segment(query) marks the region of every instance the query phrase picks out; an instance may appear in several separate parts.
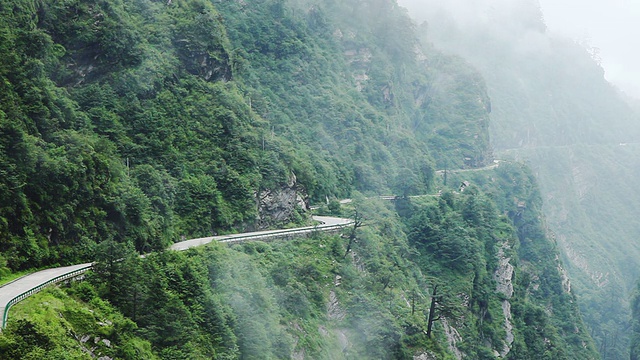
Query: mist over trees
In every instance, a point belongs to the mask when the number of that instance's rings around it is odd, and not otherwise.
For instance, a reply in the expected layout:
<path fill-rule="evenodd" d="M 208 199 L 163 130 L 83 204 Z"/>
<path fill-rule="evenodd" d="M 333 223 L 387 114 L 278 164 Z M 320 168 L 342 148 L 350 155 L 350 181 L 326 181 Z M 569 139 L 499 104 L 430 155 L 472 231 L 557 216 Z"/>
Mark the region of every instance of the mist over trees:
<path fill-rule="evenodd" d="M 599 352 L 622 352 L 623 340 L 612 345 L 613 333 L 628 304 L 621 299 L 620 312 L 603 321 L 607 332 L 588 331 L 579 310 L 601 305 L 597 292 L 590 303 L 570 289 L 562 263 L 578 266 L 557 250 L 569 242 L 550 234 L 544 214 L 550 183 L 542 180 L 542 193 L 533 175 L 546 172 L 541 164 L 528 168 L 511 160 L 492 167 L 495 150 L 571 147 L 569 163 L 586 154 L 605 153 L 595 146 L 635 136 L 624 124 L 633 115 L 602 80 L 597 68 L 579 47 L 547 38 L 539 7 L 528 1 L 477 2 L 457 18 L 441 8 L 427 23 L 412 23 L 405 8 L 387 0 L 101 1 L 8 0 L 0 4 L 0 277 L 3 282 L 18 271 L 84 261 L 98 261 L 87 281 L 43 293 L 41 298 L 16 307 L 16 319 L 0 337 L 0 358 L 85 358 L 91 355 L 153 359 L 359 358 L 366 359 L 458 358 L 485 359 L 597 359 Z M 212 246 L 183 253 L 162 251 L 171 243 L 187 237 L 310 224 L 307 205 L 314 203 L 334 215 L 357 217 L 358 225 L 342 233 L 278 242 Z M 591 182 L 578 182 L 570 213 L 592 199 Z M 550 165 L 562 166 L 560 155 L 552 152 Z M 377 199 L 380 194 L 398 194 L 394 202 Z M 340 206 L 341 198 L 353 198 L 352 206 Z M 604 114 L 619 114 L 603 125 Z M 514 152 L 511 159 L 523 159 L 525 152 Z M 583 209 L 584 219 L 597 215 Z M 156 251 L 143 259 L 136 255 Z M 461 9 L 464 2 L 448 4 Z"/>
<path fill-rule="evenodd" d="M 637 109 L 619 90 L 606 81 L 598 59 L 591 50 L 574 41 L 556 36 L 546 30 L 537 2 L 517 1 L 508 6 L 497 6 L 499 2 L 430 2 L 427 7 L 416 2 L 404 1 L 418 21 L 426 21 L 422 28 L 425 41 L 449 53 L 462 56 L 480 70 L 487 82 L 488 92 L 492 101 L 491 134 L 497 157 L 517 159 L 528 162 L 537 175 L 545 202 L 544 208 L 550 231 L 555 234 L 583 313 L 603 359 L 628 359 L 630 309 L 628 300 L 638 278 L 639 247 L 637 243 L 637 224 L 634 205 L 639 196 L 636 172 L 638 159 L 636 144 L 640 138 L 640 124 Z M 469 18 L 471 8 L 481 15 Z M 519 15 L 506 15 L 515 10 Z"/>

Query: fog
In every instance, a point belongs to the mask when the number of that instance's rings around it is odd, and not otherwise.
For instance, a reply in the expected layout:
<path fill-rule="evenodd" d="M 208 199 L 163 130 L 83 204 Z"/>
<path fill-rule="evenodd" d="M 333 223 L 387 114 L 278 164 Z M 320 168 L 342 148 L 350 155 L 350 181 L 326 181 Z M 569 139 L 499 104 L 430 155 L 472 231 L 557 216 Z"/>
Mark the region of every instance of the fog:
<path fill-rule="evenodd" d="M 540 0 L 547 25 L 551 31 L 585 42 L 591 46 L 600 49 L 600 55 L 607 79 L 631 95 L 640 98 L 640 50 L 636 45 L 637 40 L 640 36 L 640 3 L 636 0 Z"/>
<path fill-rule="evenodd" d="M 607 79 L 628 94 L 640 98 L 640 49 L 634 43 L 640 36 L 640 1 L 632 0 L 540 0 L 539 5 L 542 12 L 541 16 L 550 33 L 570 38 L 582 44 L 596 53 L 604 70 Z M 399 4 L 408 8 L 412 16 L 421 22 L 441 10 L 454 14 L 458 23 L 472 25 L 478 23 L 490 24 L 493 19 L 513 19 L 514 23 L 523 20 L 515 10 L 524 6 L 529 7 L 528 12 L 538 6 L 537 0 L 398 0 Z M 502 23 L 500 27 L 504 28 L 506 24 Z M 504 16 L 510 13 L 515 16 Z"/>

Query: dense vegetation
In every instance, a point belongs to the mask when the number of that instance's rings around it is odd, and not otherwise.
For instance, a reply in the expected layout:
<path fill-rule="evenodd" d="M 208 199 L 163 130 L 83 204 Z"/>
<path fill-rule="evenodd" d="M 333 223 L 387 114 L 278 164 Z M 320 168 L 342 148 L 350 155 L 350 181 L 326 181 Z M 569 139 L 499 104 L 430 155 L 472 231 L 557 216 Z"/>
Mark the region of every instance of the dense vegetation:
<path fill-rule="evenodd" d="M 490 156 L 487 131 L 489 106 L 482 79 L 464 63 L 436 52 L 418 58 L 409 20 L 395 4 L 350 2 L 288 5 L 282 1 L 220 2 L 197 0 L 169 2 L 142 0 L 132 2 L 79 0 L 62 2 L 27 0 L 14 0 L 0 4 L 2 56 L 0 109 L 2 156 L 0 244 L 4 267 L 13 270 L 88 259 L 100 241 L 132 242 L 138 252 L 160 249 L 181 236 L 207 235 L 236 229 L 275 225 L 255 220 L 270 217 L 259 204 L 264 195 L 291 186 L 302 196 L 315 201 L 348 196 L 351 191 L 423 191 L 429 188 L 436 163 L 454 167 L 482 165 Z M 387 24 L 369 21 L 372 9 L 379 9 Z M 300 221 L 293 209 L 283 221 Z M 358 14 L 360 21 L 351 21 L 351 14 Z"/>
<path fill-rule="evenodd" d="M 367 358 L 455 358 L 463 355 L 475 359 L 597 359 L 573 297 L 566 286 L 554 242 L 546 237 L 538 189 L 527 170 L 506 164 L 494 172 L 447 174 L 442 184 L 436 169 L 479 169 L 492 159 L 488 132 L 491 107 L 482 76 L 463 60 L 419 43 L 407 15 L 394 1 L 174 0 L 7 0 L 0 5 L 0 277 L 14 271 L 87 260 L 98 261 L 88 280 L 44 293 L 20 305 L 0 340 L 0 355 L 6 359 L 107 357 L 140 359 Z M 220 245 L 179 253 L 161 251 L 179 238 L 306 222 L 305 205 L 331 199 L 331 213 L 360 217 L 365 225 L 339 236 L 319 236 L 287 242 L 243 244 L 228 248 Z M 284 216 L 275 220 L 269 200 L 291 191 L 294 200 L 275 206 Z M 400 194 L 394 206 L 365 198 L 380 193 Z M 354 209 L 340 209 L 335 198 L 356 197 Z M 515 266 L 514 278 L 497 280 L 497 272 L 509 273 Z M 461 191 L 458 184 L 473 178 L 471 186 Z M 435 194 L 414 199 L 409 195 Z M 143 259 L 136 255 L 156 251 Z"/>
<path fill-rule="evenodd" d="M 475 2 L 478 12 L 487 16 L 464 17 L 452 7 L 438 12 L 443 2 L 433 1 L 421 8 L 430 14 L 422 14 L 429 25 L 420 30 L 424 40 L 448 53 L 460 55 L 476 66 L 485 78 L 492 101 L 491 135 L 497 158 L 525 160 L 536 173 L 545 201 L 544 209 L 549 229 L 554 232 L 587 323 L 603 359 L 629 359 L 630 298 L 639 275 L 638 270 L 640 251 L 637 242 L 638 225 L 635 205 L 639 200 L 637 143 L 640 138 L 640 118 L 637 111 L 619 90 L 606 81 L 597 57 L 597 50 L 547 33 L 540 10 L 535 1 L 520 0 L 512 2 L 512 6 L 492 10 L 485 6 L 488 2 Z"/>
<path fill-rule="evenodd" d="M 636 360 L 640 359 L 640 293 L 637 287 L 631 302 L 632 315 L 631 332 L 630 336 L 631 338 L 630 360 Z"/>
<path fill-rule="evenodd" d="M 165 252 L 138 258 L 133 248 L 112 242 L 103 244 L 102 256 L 88 281 L 73 284 L 64 292 L 56 288 L 17 306 L 11 324 L 0 338 L 0 355 L 10 360 L 38 356 L 43 359 L 88 358 L 86 348 L 96 356 L 175 359 L 339 358 L 411 359 L 417 354 L 437 359 L 454 359 L 458 353 L 474 359 L 495 359 L 500 352 L 506 359 L 597 359 L 597 354 L 581 322 L 574 296 L 566 290 L 553 243 L 546 238 L 539 217 L 540 198 L 531 175 L 517 166 L 504 165 L 499 169 L 465 177 L 474 183 L 462 192 L 444 188 L 442 195 L 398 199 L 394 202 L 356 198 L 352 208 L 333 209 L 347 214 L 356 211 L 364 226 L 343 231 L 345 236 L 319 234 L 291 241 L 248 243 L 231 247 L 215 244 L 183 253 Z M 495 275 L 505 268 L 505 261 L 513 266 L 512 293 L 499 292 Z M 505 326 L 504 301 L 510 303 L 509 327 Z M 434 312 L 430 313 L 433 298 L 437 298 Z M 514 336 L 508 343 L 508 332 Z"/>

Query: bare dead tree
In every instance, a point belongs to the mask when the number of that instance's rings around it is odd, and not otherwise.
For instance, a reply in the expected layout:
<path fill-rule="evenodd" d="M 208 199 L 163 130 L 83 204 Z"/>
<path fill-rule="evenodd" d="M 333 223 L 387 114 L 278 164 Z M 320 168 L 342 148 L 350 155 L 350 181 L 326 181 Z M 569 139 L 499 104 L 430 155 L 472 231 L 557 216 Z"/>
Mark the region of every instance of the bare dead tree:
<path fill-rule="evenodd" d="M 352 226 L 351 231 L 348 238 L 349 239 L 346 251 L 344 257 L 343 255 L 344 259 L 348 255 L 352 248 L 354 241 L 355 243 L 357 229 L 363 226 L 362 220 L 361 216 L 357 210 L 355 210 L 354 217 L 353 228 Z"/>
<path fill-rule="evenodd" d="M 427 330 L 427 334 L 426 334 L 428 338 L 431 338 L 433 322 L 439 320 L 441 316 L 435 317 L 436 308 L 438 303 L 438 299 L 437 294 L 438 285 L 434 285 L 431 298 L 431 302 L 429 310 Z"/>

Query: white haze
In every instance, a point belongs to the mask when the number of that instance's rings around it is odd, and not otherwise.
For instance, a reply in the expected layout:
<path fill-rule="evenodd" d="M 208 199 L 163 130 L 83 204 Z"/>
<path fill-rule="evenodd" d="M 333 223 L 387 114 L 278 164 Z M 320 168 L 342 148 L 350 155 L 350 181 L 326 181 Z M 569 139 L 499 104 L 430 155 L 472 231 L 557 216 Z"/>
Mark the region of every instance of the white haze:
<path fill-rule="evenodd" d="M 540 0 L 540 6 L 549 32 L 573 39 L 596 52 L 605 71 L 606 78 L 629 95 L 640 98 L 640 48 L 636 45 L 640 36 L 640 0 Z M 420 22 L 431 16 L 440 9 L 452 14 L 460 25 L 469 24 L 470 28 L 480 23 L 491 27 L 494 19 L 512 19 L 514 23 L 522 20 L 517 16 L 522 6 L 537 6 L 536 0 L 398 0 L 399 4 L 409 9 L 410 15 Z M 545 43 L 542 39 L 536 38 L 533 33 L 528 35 L 518 34 L 523 39 L 530 37 L 531 42 Z M 497 26 L 504 29 L 506 24 L 502 23 Z"/>
<path fill-rule="evenodd" d="M 581 40 L 591 46 L 600 49 L 600 55 L 607 79 L 629 94 L 640 98 L 640 49 L 637 45 L 640 38 L 640 1 L 636 0 L 540 0 L 546 22 L 550 30 L 575 39 Z"/>

